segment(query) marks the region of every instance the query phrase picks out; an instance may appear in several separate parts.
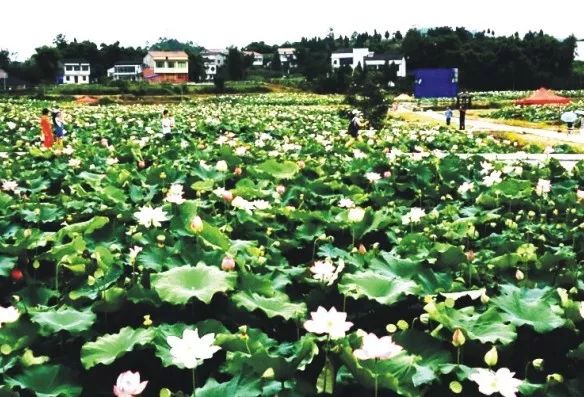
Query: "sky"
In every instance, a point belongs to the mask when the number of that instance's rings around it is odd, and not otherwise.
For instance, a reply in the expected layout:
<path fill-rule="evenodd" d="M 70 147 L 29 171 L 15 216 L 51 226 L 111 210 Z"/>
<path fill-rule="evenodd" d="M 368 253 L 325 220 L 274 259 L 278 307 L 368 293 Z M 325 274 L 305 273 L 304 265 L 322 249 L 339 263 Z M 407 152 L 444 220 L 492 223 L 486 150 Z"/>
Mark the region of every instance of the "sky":
<path fill-rule="evenodd" d="M 190 41 L 208 48 L 223 48 L 230 45 L 241 47 L 253 41 L 265 41 L 272 44 L 298 40 L 302 37 L 325 36 L 331 27 L 336 34 L 349 35 L 355 31 L 406 32 L 410 27 L 425 28 L 439 26 L 462 26 L 475 31 L 493 29 L 497 35 L 504 35 L 542 30 L 561 39 L 573 34 L 580 39 L 584 39 L 584 0 L 556 0 L 552 2 L 517 0 L 419 0 L 415 1 L 401 0 L 208 0 L 204 1 L 188 0 L 140 0 L 136 1 L 116 0 L 91 1 L 55 0 L 48 2 L 34 0 L 5 0 L 0 3 L 0 48 L 17 54 L 13 58 L 24 60 L 31 55 L 36 47 L 51 43 L 57 34 L 62 33 L 69 40 L 89 40 L 99 43 L 112 43 L 119 40 L 122 46 L 142 46 L 156 42 L 159 37 L 175 38 L 182 41 Z"/>

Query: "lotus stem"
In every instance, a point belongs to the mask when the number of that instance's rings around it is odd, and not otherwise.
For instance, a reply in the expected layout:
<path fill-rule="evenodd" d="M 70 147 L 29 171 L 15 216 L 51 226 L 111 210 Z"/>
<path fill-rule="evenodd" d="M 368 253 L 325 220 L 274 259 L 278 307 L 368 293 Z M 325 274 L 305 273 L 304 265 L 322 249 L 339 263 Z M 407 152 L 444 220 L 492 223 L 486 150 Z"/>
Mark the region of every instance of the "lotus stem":
<path fill-rule="evenodd" d="M 192 369 L 192 379 L 193 393 L 193 397 L 197 396 L 196 395 L 196 377 L 195 373 L 196 371 L 196 367 Z"/>
<path fill-rule="evenodd" d="M 378 397 L 378 376 L 377 374 L 374 378 L 374 397 Z"/>

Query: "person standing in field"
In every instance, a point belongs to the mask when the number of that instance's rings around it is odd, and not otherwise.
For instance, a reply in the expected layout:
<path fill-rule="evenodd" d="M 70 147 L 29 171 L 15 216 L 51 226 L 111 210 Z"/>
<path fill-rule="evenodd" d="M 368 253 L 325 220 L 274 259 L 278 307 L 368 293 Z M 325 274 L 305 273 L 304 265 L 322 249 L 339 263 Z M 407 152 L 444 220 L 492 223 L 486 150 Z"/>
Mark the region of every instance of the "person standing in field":
<path fill-rule="evenodd" d="M 460 106 L 459 111 L 459 129 L 461 130 L 465 130 L 465 124 L 466 110 L 464 106 Z"/>
<path fill-rule="evenodd" d="M 49 109 L 46 108 L 42 110 L 42 115 L 40 120 L 41 134 L 41 138 L 43 141 L 43 146 L 48 149 L 52 147 L 54 142 L 54 138 L 51 123 L 49 116 L 50 112 Z"/>
<path fill-rule="evenodd" d="M 174 120 L 171 115 L 167 109 L 165 109 L 162 114 L 162 118 L 161 122 L 162 132 L 166 140 L 170 140 L 172 136 L 172 129 L 174 126 Z"/>
<path fill-rule="evenodd" d="M 358 138 L 359 130 L 362 125 L 360 118 L 360 112 L 356 109 L 351 112 L 352 116 L 348 129 L 349 134 L 354 138 Z"/>
<path fill-rule="evenodd" d="M 453 115 L 453 112 L 450 107 L 448 107 L 445 113 L 446 123 L 447 127 L 448 126 L 451 124 L 451 120 Z"/>
<path fill-rule="evenodd" d="M 64 136 L 66 132 L 64 128 L 64 122 L 63 120 L 61 111 L 57 111 L 53 112 L 53 127 L 54 131 L 55 143 L 58 145 L 62 145 L 62 141 Z"/>

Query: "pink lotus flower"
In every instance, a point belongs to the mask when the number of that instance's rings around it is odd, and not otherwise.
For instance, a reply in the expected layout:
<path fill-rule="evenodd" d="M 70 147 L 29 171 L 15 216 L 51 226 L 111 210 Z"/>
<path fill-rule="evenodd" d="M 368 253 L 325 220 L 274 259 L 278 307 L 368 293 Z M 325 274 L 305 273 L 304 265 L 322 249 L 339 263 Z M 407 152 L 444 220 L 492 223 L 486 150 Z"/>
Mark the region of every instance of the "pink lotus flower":
<path fill-rule="evenodd" d="M 133 397 L 138 395 L 142 393 L 146 387 L 149 381 L 140 382 L 140 372 L 135 372 L 127 371 L 120 374 L 117 379 L 116 385 L 113 386 L 113 392 L 115 396 L 120 397 Z"/>
<path fill-rule="evenodd" d="M 276 192 L 281 195 L 285 193 L 286 189 L 285 186 L 281 185 L 278 185 L 276 188 Z"/>
<path fill-rule="evenodd" d="M 225 256 L 222 261 L 221 266 L 222 270 L 226 271 L 230 271 L 234 269 L 235 267 L 235 261 L 232 257 L 228 256 Z"/>

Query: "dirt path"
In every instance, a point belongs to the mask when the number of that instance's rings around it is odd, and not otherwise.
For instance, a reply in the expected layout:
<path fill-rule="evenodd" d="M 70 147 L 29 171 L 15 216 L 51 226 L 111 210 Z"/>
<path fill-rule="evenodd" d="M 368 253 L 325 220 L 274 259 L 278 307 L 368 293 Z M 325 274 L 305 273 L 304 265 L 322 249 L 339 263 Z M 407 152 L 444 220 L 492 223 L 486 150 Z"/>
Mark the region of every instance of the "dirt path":
<path fill-rule="evenodd" d="M 563 133 L 559 133 L 551 130 L 531 128 L 509 125 L 500 123 L 496 123 L 485 120 L 466 118 L 466 130 L 483 131 L 508 132 L 536 136 L 555 141 L 584 145 L 584 130 L 575 130 L 572 134 Z M 420 117 L 435 121 L 444 122 L 444 117 L 442 113 L 431 111 L 425 112 L 416 112 Z M 452 121 L 453 126 L 458 126 L 458 118 L 454 117 Z"/>

